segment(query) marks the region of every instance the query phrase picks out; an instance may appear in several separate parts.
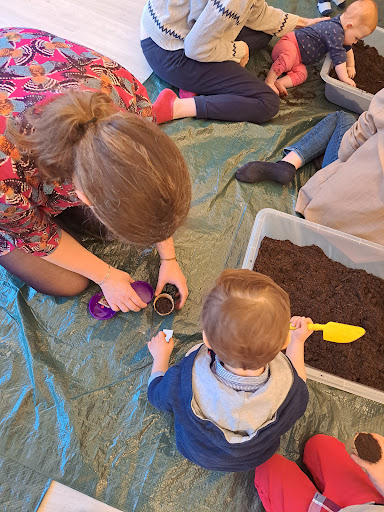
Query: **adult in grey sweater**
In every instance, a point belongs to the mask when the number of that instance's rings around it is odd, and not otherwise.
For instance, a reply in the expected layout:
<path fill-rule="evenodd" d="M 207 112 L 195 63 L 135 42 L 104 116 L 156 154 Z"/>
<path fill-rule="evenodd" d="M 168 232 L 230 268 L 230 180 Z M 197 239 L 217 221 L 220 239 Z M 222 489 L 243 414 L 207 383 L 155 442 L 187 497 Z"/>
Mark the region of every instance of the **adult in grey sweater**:
<path fill-rule="evenodd" d="M 249 58 L 249 52 L 265 47 L 273 35 L 280 37 L 296 28 L 312 25 L 325 18 L 308 19 L 284 12 L 268 5 L 262 0 L 148 0 L 143 10 L 141 31 L 142 47 L 145 56 L 155 73 L 163 79 L 182 90 L 182 96 L 188 91 L 192 91 L 199 96 L 178 98 L 171 90 L 164 90 L 154 105 L 158 123 L 182 117 L 192 117 L 233 121 L 266 122 L 278 112 L 279 100 L 263 82 L 244 68 Z"/>

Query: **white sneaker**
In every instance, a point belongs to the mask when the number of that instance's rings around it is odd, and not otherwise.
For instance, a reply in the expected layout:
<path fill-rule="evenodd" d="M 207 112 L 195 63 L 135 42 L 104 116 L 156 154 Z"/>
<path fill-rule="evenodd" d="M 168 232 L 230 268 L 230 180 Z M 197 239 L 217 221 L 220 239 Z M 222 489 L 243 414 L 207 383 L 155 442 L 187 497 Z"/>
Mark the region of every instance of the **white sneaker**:
<path fill-rule="evenodd" d="M 346 4 L 345 0 L 333 0 L 333 1 L 337 7 L 342 8 L 344 8 Z"/>
<path fill-rule="evenodd" d="M 331 4 L 329 1 L 325 1 L 323 2 L 318 2 L 317 7 L 318 7 L 318 11 L 323 15 L 327 15 L 331 13 L 332 9 Z M 345 2 L 345 0 L 342 1 Z M 338 1 L 340 0 L 336 0 Z"/>

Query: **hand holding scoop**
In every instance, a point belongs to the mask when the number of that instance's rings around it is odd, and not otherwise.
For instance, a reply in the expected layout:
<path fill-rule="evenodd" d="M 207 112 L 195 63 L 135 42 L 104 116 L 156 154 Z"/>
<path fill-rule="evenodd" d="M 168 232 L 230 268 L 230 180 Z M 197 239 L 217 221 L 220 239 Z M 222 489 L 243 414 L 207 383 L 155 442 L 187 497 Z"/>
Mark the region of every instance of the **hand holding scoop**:
<path fill-rule="evenodd" d="M 365 330 L 361 327 L 345 324 L 333 322 L 329 322 L 326 324 L 308 324 L 308 329 L 317 331 L 322 330 L 323 332 L 323 338 L 325 341 L 329 341 L 337 343 L 350 343 L 360 338 L 365 334 Z M 290 325 L 290 330 L 295 330 L 296 328 Z"/>

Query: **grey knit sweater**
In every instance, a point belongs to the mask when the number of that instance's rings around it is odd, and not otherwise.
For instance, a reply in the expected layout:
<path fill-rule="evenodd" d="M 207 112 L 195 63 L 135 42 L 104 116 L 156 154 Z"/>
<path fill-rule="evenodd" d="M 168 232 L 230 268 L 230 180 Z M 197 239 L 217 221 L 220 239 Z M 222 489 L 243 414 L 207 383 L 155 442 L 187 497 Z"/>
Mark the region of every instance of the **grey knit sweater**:
<path fill-rule="evenodd" d="M 183 48 L 187 57 L 202 62 L 219 62 L 231 60 L 239 62 L 246 52 L 246 44 L 241 41 L 234 41 L 244 26 L 254 30 L 281 37 L 295 28 L 299 16 L 285 13 L 281 10 L 267 5 L 264 0 L 148 0 L 144 8 L 142 19 L 142 38 L 149 37 L 160 47 L 167 50 L 178 50 Z"/>

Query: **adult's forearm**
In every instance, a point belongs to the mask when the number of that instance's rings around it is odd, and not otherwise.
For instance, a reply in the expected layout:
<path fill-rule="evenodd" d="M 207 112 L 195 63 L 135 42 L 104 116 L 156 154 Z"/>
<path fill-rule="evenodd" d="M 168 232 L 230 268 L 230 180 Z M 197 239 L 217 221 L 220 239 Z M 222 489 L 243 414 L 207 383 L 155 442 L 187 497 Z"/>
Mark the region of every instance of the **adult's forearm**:
<path fill-rule="evenodd" d="M 172 259 L 176 257 L 175 249 L 173 239 L 172 237 L 169 238 L 156 244 L 156 248 L 160 256 L 160 259 Z"/>
<path fill-rule="evenodd" d="M 299 17 L 296 24 L 295 29 L 302 28 L 306 27 L 311 26 L 318 23 L 323 21 L 329 19 L 328 17 L 310 18 L 305 18 Z"/>
<path fill-rule="evenodd" d="M 57 248 L 49 255 L 44 257 L 48 261 L 68 270 L 78 273 L 97 283 L 102 282 L 108 271 L 108 264 L 96 256 L 86 249 L 67 233 L 63 230 L 60 242 Z"/>
<path fill-rule="evenodd" d="M 249 16 L 245 23 L 246 27 L 256 31 L 261 31 L 267 34 L 274 35 L 281 37 L 295 29 L 299 16 L 290 13 L 286 13 L 280 9 L 269 5 L 265 2 L 258 0 L 253 8 L 249 12 Z"/>
<path fill-rule="evenodd" d="M 307 19 L 305 18 L 299 17 L 297 21 L 297 23 L 295 29 L 307 27 L 306 26 Z"/>

